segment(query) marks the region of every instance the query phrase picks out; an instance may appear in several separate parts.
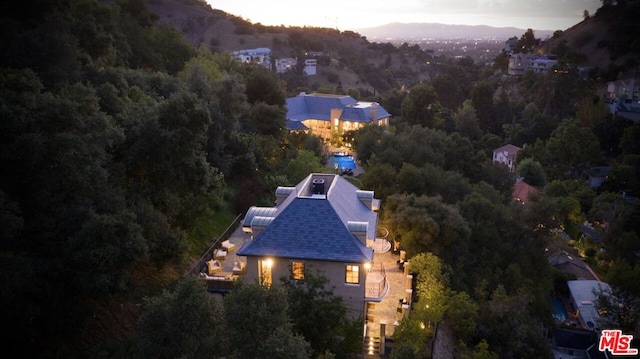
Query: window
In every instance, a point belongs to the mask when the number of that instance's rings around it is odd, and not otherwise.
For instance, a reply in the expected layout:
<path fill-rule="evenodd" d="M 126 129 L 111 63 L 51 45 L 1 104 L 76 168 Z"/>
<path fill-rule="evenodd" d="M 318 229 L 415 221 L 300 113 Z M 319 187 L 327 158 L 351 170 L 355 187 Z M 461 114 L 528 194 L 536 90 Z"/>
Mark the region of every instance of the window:
<path fill-rule="evenodd" d="M 269 286 L 272 284 L 272 271 L 273 261 L 270 259 L 265 259 L 267 260 L 262 260 L 258 261 L 259 280 L 262 285 Z"/>
<path fill-rule="evenodd" d="M 304 263 L 302 262 L 292 262 L 291 264 L 291 268 L 292 276 L 294 280 L 300 280 L 304 279 Z"/>
<path fill-rule="evenodd" d="M 346 273 L 345 282 L 348 284 L 359 284 L 359 266 L 357 265 L 346 265 Z"/>

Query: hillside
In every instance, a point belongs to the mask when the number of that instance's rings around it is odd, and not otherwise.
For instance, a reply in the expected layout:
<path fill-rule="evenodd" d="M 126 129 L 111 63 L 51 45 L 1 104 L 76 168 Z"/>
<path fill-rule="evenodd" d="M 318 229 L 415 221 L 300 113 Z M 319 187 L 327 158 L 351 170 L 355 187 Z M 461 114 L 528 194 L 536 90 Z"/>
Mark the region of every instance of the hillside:
<path fill-rule="evenodd" d="M 212 8 L 203 1 L 193 0 L 145 0 L 149 8 L 158 15 L 157 24 L 169 24 L 181 31 L 194 46 L 207 48 L 214 52 L 225 52 L 258 47 L 269 47 L 275 57 L 298 57 L 309 51 L 320 51 L 329 54 L 332 61 L 318 65 L 318 75 L 308 78 L 306 86 L 313 89 L 323 86 L 334 88 L 340 85 L 345 91 L 351 88 L 360 90 L 363 94 L 373 94 L 383 92 L 389 89 L 407 86 L 429 79 L 428 72 L 424 69 L 425 55 L 418 47 L 400 52 L 381 45 L 370 42 L 358 34 L 350 31 L 341 32 L 337 30 L 324 28 L 276 27 L 250 23 L 238 17 Z M 291 88 L 287 90 L 291 94 L 296 92 L 296 88 Z"/>
<path fill-rule="evenodd" d="M 483 25 L 453 25 L 434 23 L 392 23 L 376 27 L 356 29 L 358 32 L 375 41 L 388 41 L 389 38 L 402 40 L 403 39 L 423 38 L 426 37 L 436 39 L 459 39 L 472 37 L 476 39 L 507 39 L 514 36 L 520 36 L 528 30 L 512 27 L 494 27 Z M 545 30 L 534 30 L 536 37 L 543 38 L 552 35 L 553 31 Z"/>
<path fill-rule="evenodd" d="M 614 79 L 619 76 L 625 77 L 637 75 L 638 57 L 640 53 L 640 43 L 637 34 L 639 28 L 637 20 L 640 16 L 640 1 L 617 6 L 601 7 L 596 14 L 566 30 L 549 41 L 548 48 L 553 53 L 559 54 L 566 53 L 565 46 L 572 52 L 577 55 L 579 65 L 608 71 L 609 80 Z"/>

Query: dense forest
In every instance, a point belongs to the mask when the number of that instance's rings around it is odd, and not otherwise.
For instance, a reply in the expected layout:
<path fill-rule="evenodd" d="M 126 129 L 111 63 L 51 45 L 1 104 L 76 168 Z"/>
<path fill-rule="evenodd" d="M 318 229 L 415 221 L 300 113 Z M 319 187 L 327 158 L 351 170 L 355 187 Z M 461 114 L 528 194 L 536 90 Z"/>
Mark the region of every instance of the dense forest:
<path fill-rule="evenodd" d="M 276 185 L 293 185 L 311 171 L 326 171 L 326 147 L 317 136 L 284 131 L 285 98 L 307 84 L 258 66 L 237 63 L 230 55 L 191 45 L 175 27 L 156 25 L 157 16 L 140 0 L 122 0 L 106 3 L 90 0 L 26 1 L 0 4 L 0 217 L 3 295 L 1 310 L 8 350 L 26 357 L 59 358 L 90 357 L 158 358 L 345 357 L 359 350 L 358 323 L 344 320 L 342 302 L 324 287 L 325 278 L 310 275 L 303 287 L 286 282 L 267 288 L 246 284 L 219 301 L 209 295 L 199 281 L 184 273 L 234 217 L 252 205 L 269 203 Z M 500 66 L 490 67 L 464 59 L 441 59 L 432 80 L 395 88 L 396 82 L 385 80 L 374 97 L 394 116 L 390 128 L 370 127 L 345 135 L 341 141 L 351 141 L 365 172 L 356 179 L 382 199 L 381 221 L 407 251 L 418 277 L 417 300 L 433 304 L 416 310 L 397 330 L 395 358 L 422 357 L 432 332 L 418 330 L 420 323 L 442 323 L 456 339 L 455 357 L 550 357 L 545 329 L 553 325 L 549 302 L 569 276 L 549 266 L 544 250 L 554 245 L 574 246 L 624 300 L 627 315 L 610 317 L 616 327 L 632 328 L 640 317 L 640 213 L 637 197 L 640 192 L 640 125 L 610 114 L 594 90 L 608 69 L 584 77 L 568 62 L 560 62 L 561 71 L 501 81 Z M 521 147 L 516 175 L 491 162 L 491 151 L 507 142 Z M 543 192 L 525 206 L 512 202 L 511 191 L 517 175 Z M 608 180 L 595 190 L 584 182 L 583 171 L 593 165 L 611 165 Z M 603 234 L 600 242 L 580 241 L 578 225 L 588 220 Z M 617 2 L 621 11 L 638 11 L 633 2 Z M 334 88 L 325 91 L 342 91 L 366 99 L 358 90 Z M 556 235 L 560 227 L 572 238 L 567 244 Z M 292 40 L 304 44 L 305 31 L 299 30 Z"/>

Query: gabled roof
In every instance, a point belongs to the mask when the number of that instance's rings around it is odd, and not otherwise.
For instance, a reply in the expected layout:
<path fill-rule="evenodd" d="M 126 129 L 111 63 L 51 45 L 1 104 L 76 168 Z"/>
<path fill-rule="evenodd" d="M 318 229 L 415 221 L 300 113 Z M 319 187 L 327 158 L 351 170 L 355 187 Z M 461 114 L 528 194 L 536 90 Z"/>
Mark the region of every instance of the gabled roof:
<path fill-rule="evenodd" d="M 286 120 L 287 129 L 290 131 L 306 131 L 310 129 L 300 121 L 290 120 Z"/>
<path fill-rule="evenodd" d="M 277 208 L 273 221 L 238 251 L 238 255 L 247 256 L 269 256 L 287 258 L 345 262 L 349 263 L 373 261 L 373 250 L 365 245 L 349 228 L 348 222 L 368 222 L 367 236 L 374 239 L 378 216 L 357 197 L 357 188 L 339 176 L 335 175 L 311 174 L 297 186 Z M 309 190 L 313 178 L 326 178 L 327 189 L 325 195 L 314 195 Z"/>
<path fill-rule="evenodd" d="M 513 186 L 512 198 L 523 202 L 524 203 L 528 202 L 532 196 L 539 193 L 539 190 L 523 181 L 519 181 Z"/>
<path fill-rule="evenodd" d="M 514 155 L 518 153 L 521 149 L 520 147 L 510 144 L 506 144 L 508 145 L 505 145 L 493 150 L 494 154 L 495 153 L 507 152 L 510 155 Z"/>
<path fill-rule="evenodd" d="M 342 109 L 340 120 L 356 122 L 370 122 L 391 116 L 382 106 L 374 102 L 364 102 L 358 101 L 347 95 L 309 94 L 302 93 L 295 97 L 287 98 L 286 102 L 287 110 L 286 120 L 291 121 L 302 121 L 312 119 L 327 121 L 331 121 L 331 109 Z M 371 118 L 374 113 L 375 118 Z"/>

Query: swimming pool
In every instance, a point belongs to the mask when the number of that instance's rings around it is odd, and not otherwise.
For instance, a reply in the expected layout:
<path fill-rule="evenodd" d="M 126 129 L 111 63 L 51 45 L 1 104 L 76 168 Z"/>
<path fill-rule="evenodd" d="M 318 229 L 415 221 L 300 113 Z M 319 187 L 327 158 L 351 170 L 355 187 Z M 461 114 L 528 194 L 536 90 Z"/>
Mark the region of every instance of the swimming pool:
<path fill-rule="evenodd" d="M 332 168 L 341 172 L 350 170 L 352 171 L 356 169 L 356 165 L 354 157 L 346 153 L 340 152 L 334 152 L 328 159 L 328 165 Z"/>
<path fill-rule="evenodd" d="M 564 321 L 568 318 L 567 313 L 562 300 L 560 298 L 556 297 L 557 298 L 554 298 L 552 303 L 553 307 L 553 317 L 559 321 Z"/>

